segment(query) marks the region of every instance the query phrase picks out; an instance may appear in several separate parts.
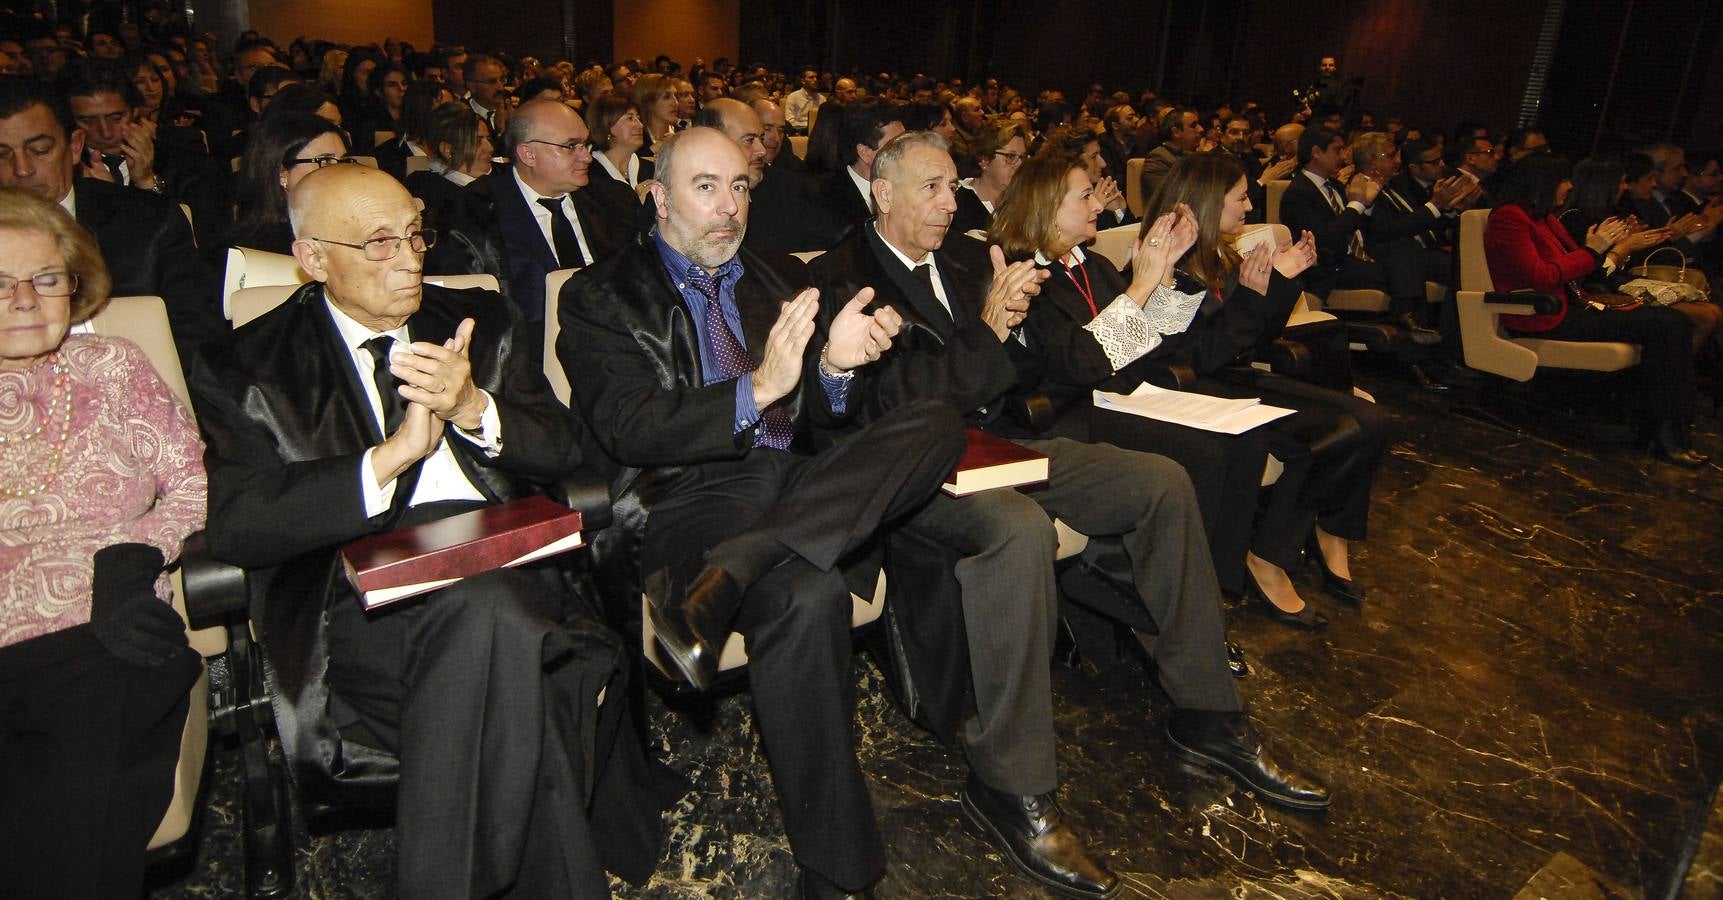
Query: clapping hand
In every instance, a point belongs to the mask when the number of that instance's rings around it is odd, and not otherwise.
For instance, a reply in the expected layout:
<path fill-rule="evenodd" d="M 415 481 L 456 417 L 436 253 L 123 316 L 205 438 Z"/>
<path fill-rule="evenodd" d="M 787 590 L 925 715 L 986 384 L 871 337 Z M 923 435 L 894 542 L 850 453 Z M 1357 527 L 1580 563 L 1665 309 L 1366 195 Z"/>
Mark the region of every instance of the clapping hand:
<path fill-rule="evenodd" d="M 1605 253 L 1615 244 L 1628 234 L 1629 225 L 1620 218 L 1612 217 L 1592 226 L 1586 233 L 1585 245 L 1597 253 Z"/>
<path fill-rule="evenodd" d="M 154 170 L 156 129 L 155 122 L 138 118 L 124 126 L 120 153 L 126 158 L 129 177 L 133 184 L 140 187 L 154 188 L 156 177 Z"/>
<path fill-rule="evenodd" d="M 1317 257 L 1316 241 L 1313 234 L 1307 230 L 1302 232 L 1299 239 L 1282 245 L 1275 250 L 1273 258 L 1273 266 L 1284 278 L 1294 278 L 1315 264 Z"/>
<path fill-rule="evenodd" d="M 468 318 L 461 320 L 454 336 L 440 345 L 427 342 L 415 342 L 409 345 L 410 352 L 393 354 L 389 371 L 403 382 L 400 391 L 402 397 L 412 403 L 423 405 L 438 418 L 470 432 L 480 427 L 482 415 L 489 401 L 485 394 L 477 388 L 472 379 L 469 351 L 475 320 Z"/>
<path fill-rule="evenodd" d="M 1112 176 L 1105 176 L 1095 185 L 1094 196 L 1102 203 L 1104 210 L 1115 211 L 1124 208 L 1127 200 Z"/>
<path fill-rule="evenodd" d="M 819 296 L 818 289 L 807 288 L 783 304 L 779 316 L 769 332 L 760 364 L 753 373 L 752 379 L 756 408 L 763 410 L 795 389 L 802 375 L 803 355 L 807 344 L 814 332 Z"/>
<path fill-rule="evenodd" d="M 1048 272 L 1037 267 L 1031 258 L 1007 265 L 1002 248 L 994 244 L 989 251 L 993 272 L 992 281 L 982 309 L 982 320 L 992 328 L 1002 342 L 1007 338 L 1012 330 L 1019 326 L 1027 315 L 1031 298 L 1039 294 L 1041 284 L 1048 276 Z"/>
<path fill-rule="evenodd" d="M 1276 253 L 1264 242 L 1252 247 L 1242 258 L 1238 272 L 1238 285 L 1259 294 L 1266 295 Z"/>
<path fill-rule="evenodd" d="M 888 305 L 870 314 L 863 312 L 872 301 L 875 293 L 872 287 L 864 287 L 843 307 L 832 321 L 827 344 L 823 352 L 822 363 L 829 369 L 845 372 L 879 359 L 891 346 L 902 325 L 902 317 Z"/>

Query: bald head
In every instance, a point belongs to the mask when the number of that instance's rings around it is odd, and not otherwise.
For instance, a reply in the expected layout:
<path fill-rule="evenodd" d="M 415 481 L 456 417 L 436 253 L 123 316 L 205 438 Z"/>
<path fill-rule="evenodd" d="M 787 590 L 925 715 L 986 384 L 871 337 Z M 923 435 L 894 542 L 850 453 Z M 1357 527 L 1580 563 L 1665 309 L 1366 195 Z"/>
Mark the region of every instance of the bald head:
<path fill-rule="evenodd" d="M 312 172 L 303 177 L 290 193 L 288 200 L 290 224 L 296 237 L 322 236 L 338 220 L 344 217 L 357 205 L 371 203 L 412 202 L 412 197 L 401 183 L 388 174 L 363 165 L 332 165 Z"/>
<path fill-rule="evenodd" d="M 397 328 L 418 310 L 422 297 L 422 266 L 425 244 L 413 245 L 423 227 L 418 203 L 398 181 L 383 172 L 357 165 L 336 165 L 307 174 L 289 193 L 289 215 L 296 237 L 292 252 L 302 268 L 324 286 L 327 299 L 357 322 L 377 332 Z"/>
<path fill-rule="evenodd" d="M 712 271 L 733 257 L 741 242 L 747 222 L 751 177 L 748 161 L 736 142 L 719 130 L 698 125 L 672 137 L 660 148 L 652 191 L 657 208 L 659 233 L 668 244 L 692 261 Z"/>
<path fill-rule="evenodd" d="M 763 176 L 768 160 L 766 150 L 762 141 L 762 122 L 760 116 L 747 104 L 731 98 L 720 98 L 708 104 L 702 112 L 700 123 L 715 125 L 741 149 L 748 161 L 752 182 L 757 184 Z"/>
<path fill-rule="evenodd" d="M 554 197 L 587 186 L 592 158 L 588 130 L 581 116 L 559 99 L 535 99 L 522 104 L 510 119 L 505 132 L 505 144 L 513 159 L 516 174 L 533 190 L 546 197 Z"/>
<path fill-rule="evenodd" d="M 1272 139 L 1276 153 L 1281 156 L 1291 158 L 1296 158 L 1298 154 L 1297 145 L 1304 131 L 1304 125 L 1294 123 L 1281 126 L 1273 132 Z"/>

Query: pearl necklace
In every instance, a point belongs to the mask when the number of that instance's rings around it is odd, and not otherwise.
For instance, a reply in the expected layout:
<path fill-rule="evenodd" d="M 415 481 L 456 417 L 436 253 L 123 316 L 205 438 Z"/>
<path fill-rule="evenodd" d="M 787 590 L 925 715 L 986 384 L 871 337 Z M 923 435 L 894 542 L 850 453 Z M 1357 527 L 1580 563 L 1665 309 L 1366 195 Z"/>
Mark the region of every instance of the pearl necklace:
<path fill-rule="evenodd" d="M 41 437 L 58 414 L 59 424 L 57 436 L 49 438 L 51 453 L 46 472 L 39 482 L 23 490 L 14 489 L 10 484 L 0 483 L 0 495 L 17 498 L 43 494 L 52 483 L 62 465 L 64 448 L 68 438 L 72 417 L 72 398 L 66 375 L 66 369 L 56 351 L 49 360 L 53 381 L 48 407 L 38 419 L 34 429 L 25 433 L 11 435 L 0 433 L 0 460 L 4 461 L 6 471 L 20 471 L 31 443 Z"/>

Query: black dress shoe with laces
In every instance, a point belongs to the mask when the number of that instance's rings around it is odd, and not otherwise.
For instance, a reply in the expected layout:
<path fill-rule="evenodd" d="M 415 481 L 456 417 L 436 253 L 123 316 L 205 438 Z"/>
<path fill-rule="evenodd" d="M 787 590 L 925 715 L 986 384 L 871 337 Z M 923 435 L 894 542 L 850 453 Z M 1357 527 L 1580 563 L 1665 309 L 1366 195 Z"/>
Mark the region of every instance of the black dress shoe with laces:
<path fill-rule="evenodd" d="M 1440 333 L 1417 322 L 1410 313 L 1399 315 L 1393 319 L 1393 324 L 1397 327 L 1414 343 L 1421 346 L 1430 346 L 1440 343 L 1441 339 Z"/>
<path fill-rule="evenodd" d="M 1680 425 L 1673 420 L 1665 420 L 1649 430 L 1649 437 L 1644 441 L 1647 451 L 1655 458 L 1686 468 L 1697 468 L 1705 464 L 1708 460 L 1706 456 L 1691 449 Z"/>
<path fill-rule="evenodd" d="M 698 689 L 708 691 L 716 680 L 718 657 L 741 603 L 742 591 L 727 571 L 707 564 L 692 581 L 684 584 L 679 573 L 667 567 L 647 578 L 644 587 L 648 599 L 649 615 L 658 641 L 679 671 Z"/>
<path fill-rule="evenodd" d="M 1065 896 L 1080 898 L 1110 898 L 1120 890 L 1120 880 L 1100 861 L 1092 857 L 1071 828 L 1065 824 L 1054 793 L 1035 796 L 1015 796 L 993 790 L 971 773 L 960 794 L 961 807 L 1021 871 L 1044 887 Z"/>
<path fill-rule="evenodd" d="M 1331 799 L 1327 788 L 1306 777 L 1285 768 L 1277 762 L 1256 733 L 1245 713 L 1181 709 L 1174 709 L 1167 726 L 1168 738 L 1177 752 L 1189 761 L 1230 775 L 1267 801 L 1299 810 L 1326 809 Z"/>
<path fill-rule="evenodd" d="M 797 896 L 801 900 L 868 900 L 874 897 L 871 887 L 854 891 L 846 890 L 813 870 L 802 867 L 799 874 Z"/>

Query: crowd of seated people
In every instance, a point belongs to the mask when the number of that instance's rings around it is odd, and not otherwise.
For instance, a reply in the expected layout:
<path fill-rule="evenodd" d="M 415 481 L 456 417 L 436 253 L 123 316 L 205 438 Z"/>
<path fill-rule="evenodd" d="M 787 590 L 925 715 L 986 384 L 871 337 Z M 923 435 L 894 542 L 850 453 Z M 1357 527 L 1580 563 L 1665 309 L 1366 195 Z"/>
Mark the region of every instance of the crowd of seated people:
<path fill-rule="evenodd" d="M 137 784 L 77 800 L 131 826 L 0 864 L 25 885 L 71 853 L 102 855 L 101 885 L 136 883 L 183 708 L 188 651 L 159 573 L 205 516 L 217 559 L 280 576 L 259 606 L 269 652 L 321 654 L 334 725 L 283 738 L 375 749 L 399 759 L 398 886 L 403 895 L 603 894 L 605 873 L 650 873 L 652 840 L 621 843 L 594 803 L 656 821 L 657 809 L 626 780 L 627 742 L 626 644 L 553 566 L 491 572 L 385 614 L 364 614 L 335 572 L 335 551 L 355 538 L 553 490 L 571 472 L 596 470 L 631 510 L 649 616 L 668 661 L 695 688 L 709 689 L 728 633 L 746 636 L 755 711 L 805 897 L 866 894 L 884 871 L 884 847 L 853 746 L 848 592 L 886 566 L 891 585 L 918 598 L 898 623 L 941 651 L 907 664 L 963 686 L 930 698 L 926 722 L 969 761 L 960 808 L 1028 878 L 1066 896 L 1113 896 L 1120 882 L 1061 812 L 1048 665 L 1058 614 L 1055 519 L 1090 538 L 1077 566 L 1149 617 L 1135 643 L 1174 706 L 1166 734 L 1175 752 L 1293 810 L 1325 808 L 1329 791 L 1274 752 L 1247 714 L 1238 653 L 1225 639 L 1222 590 L 1282 624 L 1313 631 L 1328 620 L 1292 581 L 1301 563 L 1316 565 L 1325 595 L 1362 604 L 1350 548 L 1366 537 L 1372 484 L 1389 442 L 1388 415 L 1366 399 L 1249 367 L 1306 293 L 1382 289 L 1407 369 L 1433 390 L 1466 383 L 1452 296 L 1460 212 L 1491 209 L 1484 243 L 1495 288 L 1554 294 L 1560 312 L 1505 319 L 1511 334 L 1638 345 L 1633 390 L 1648 451 L 1681 467 L 1705 462 L 1690 442 L 1698 370 L 1723 354 L 1722 314 L 1706 297 L 1612 309 L 1600 302 L 1658 254 L 1718 274 L 1719 157 L 1660 143 L 1571 167 L 1536 129 L 1445 128 L 1315 104 L 1277 123 L 1256 103 L 1197 109 L 1148 92 L 1024 93 L 1004 83 L 652 60 L 587 65 L 390 42 L 360 48 L 247 34 L 224 57 L 209 38 L 121 29 L 76 39 L 36 25 L 0 44 L 0 283 L 4 401 L 0 506 L 56 498 L 48 524 L 0 530 L 0 700 L 25 704 L 63 687 L 98 712 L 124 680 L 154 717 L 96 732 L 64 720 L 42 748 L 0 734 L 0 775 L 40 772 L 41 791 L 62 790 L 88 741 L 135 747 Z M 1217 435 L 1094 408 L 1089 393 L 1162 382 L 1176 368 L 1199 394 L 1260 397 L 1295 414 L 1240 435 Z M 162 296 L 200 420 L 195 427 L 124 341 L 66 334 L 111 295 Z M 238 331 L 222 319 L 220 277 L 229 246 L 291 255 L 312 281 Z M 968 427 L 1049 456 L 1044 490 L 941 494 Z M 73 472 L 122 465 L 136 490 L 94 530 L 76 528 Z M 542 372 L 551 306 L 571 405 L 558 404 Z M 1122 269 L 1085 245 L 1120 225 L 1138 234 Z M 1251 239 L 1275 188 L 1290 242 Z M 456 273 L 494 275 L 501 297 L 425 284 Z M 173 432 L 145 445 L 117 436 L 141 421 Z M 1138 159 L 1144 211 L 1133 213 L 1123 184 Z M 1347 90 L 1327 60 L 1315 96 Z M 545 296 L 547 275 L 578 269 L 558 297 Z M 1261 477 L 1270 455 L 1283 466 L 1265 493 Z M 453 784 L 485 785 L 475 806 Z M 69 881 L 44 893 L 90 893 Z"/>

